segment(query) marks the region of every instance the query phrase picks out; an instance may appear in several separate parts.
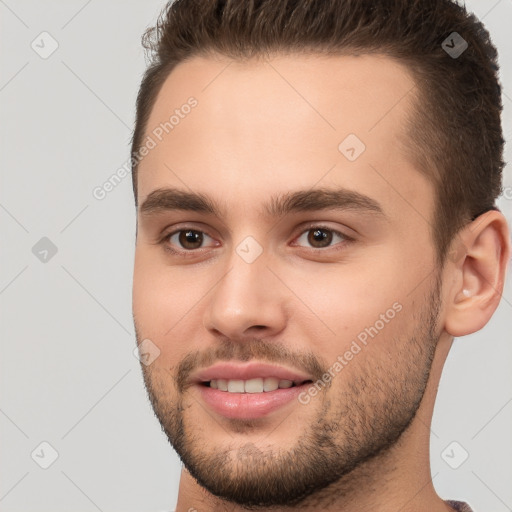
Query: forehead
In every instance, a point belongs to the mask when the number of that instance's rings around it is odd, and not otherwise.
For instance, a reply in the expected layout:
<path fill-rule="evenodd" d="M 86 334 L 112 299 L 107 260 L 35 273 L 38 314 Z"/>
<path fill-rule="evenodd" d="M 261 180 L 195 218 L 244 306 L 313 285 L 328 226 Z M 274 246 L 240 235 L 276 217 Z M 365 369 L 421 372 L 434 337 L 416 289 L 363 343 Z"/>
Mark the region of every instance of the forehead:
<path fill-rule="evenodd" d="M 416 91 L 415 83 L 406 67 L 390 58 L 379 55 L 344 56 L 276 55 L 269 60 L 261 58 L 241 62 L 218 56 L 195 57 L 178 65 L 167 78 L 158 95 L 147 124 L 145 136 L 154 139 L 155 145 L 139 164 L 139 205 L 156 187 L 177 186 L 205 191 L 215 186 L 224 195 L 246 193 L 255 197 L 258 191 L 265 195 L 268 187 L 283 190 L 311 187 L 321 179 L 323 185 L 335 184 L 368 193 L 375 189 L 376 181 L 380 181 L 381 194 L 395 201 L 397 191 L 383 183 L 401 180 L 401 192 L 414 199 L 415 194 L 424 195 L 427 183 L 406 158 L 401 142 L 408 136 L 406 128 Z"/>

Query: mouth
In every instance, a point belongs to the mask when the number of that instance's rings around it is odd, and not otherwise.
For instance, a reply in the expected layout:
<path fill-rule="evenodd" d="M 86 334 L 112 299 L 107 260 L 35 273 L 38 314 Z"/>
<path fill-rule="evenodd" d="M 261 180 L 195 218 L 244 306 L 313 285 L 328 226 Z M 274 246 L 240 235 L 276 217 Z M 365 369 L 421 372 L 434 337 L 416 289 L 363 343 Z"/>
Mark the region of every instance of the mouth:
<path fill-rule="evenodd" d="M 302 407 L 300 400 L 301 393 L 306 393 L 311 384 L 311 380 L 294 382 L 289 380 L 284 380 L 255 378 L 247 380 L 219 379 L 200 383 L 196 387 L 202 400 L 208 408 L 217 414 L 225 418 L 248 419 L 255 419 L 265 417 L 271 413 L 287 407 Z"/>
<path fill-rule="evenodd" d="M 300 406 L 298 396 L 308 388 L 313 382 L 312 376 L 289 368 L 263 363 L 252 362 L 244 364 L 220 363 L 198 372 L 193 376 L 193 382 L 200 398 L 210 410 L 225 418 L 250 419 L 261 418 L 286 406 Z"/>
<path fill-rule="evenodd" d="M 220 362 L 212 366 L 200 370 L 192 375 L 191 382 L 200 399 L 208 409 L 225 418 L 250 419 L 261 418 L 285 407 L 302 406 L 298 399 L 300 394 L 305 392 L 314 380 L 312 376 L 292 368 L 256 361 L 242 363 L 238 362 Z"/>

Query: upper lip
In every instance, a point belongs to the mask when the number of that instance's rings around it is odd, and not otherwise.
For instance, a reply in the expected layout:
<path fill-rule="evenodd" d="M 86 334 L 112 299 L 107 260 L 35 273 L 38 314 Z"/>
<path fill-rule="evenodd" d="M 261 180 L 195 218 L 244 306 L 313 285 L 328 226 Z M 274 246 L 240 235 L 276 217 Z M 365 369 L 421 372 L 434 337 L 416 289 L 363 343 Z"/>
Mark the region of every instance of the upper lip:
<path fill-rule="evenodd" d="M 235 379 L 240 380 L 247 380 L 255 378 L 264 378 L 273 377 L 279 380 L 290 380 L 297 384 L 308 380 L 312 380 L 312 377 L 302 372 L 284 367 L 263 363 L 250 362 L 245 364 L 225 363 L 218 363 L 193 374 L 192 380 L 198 383 L 207 382 L 220 379 L 231 380 Z"/>

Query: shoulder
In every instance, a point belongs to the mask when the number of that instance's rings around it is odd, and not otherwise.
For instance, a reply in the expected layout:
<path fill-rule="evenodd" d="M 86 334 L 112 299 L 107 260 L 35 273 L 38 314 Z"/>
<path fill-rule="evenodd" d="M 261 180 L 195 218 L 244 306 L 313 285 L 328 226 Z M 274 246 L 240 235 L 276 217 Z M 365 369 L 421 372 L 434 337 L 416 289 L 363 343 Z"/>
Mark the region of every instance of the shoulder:
<path fill-rule="evenodd" d="M 458 512 L 473 512 L 473 511 L 470 506 L 463 502 L 451 500 L 446 500 L 446 503 L 453 508 Z"/>

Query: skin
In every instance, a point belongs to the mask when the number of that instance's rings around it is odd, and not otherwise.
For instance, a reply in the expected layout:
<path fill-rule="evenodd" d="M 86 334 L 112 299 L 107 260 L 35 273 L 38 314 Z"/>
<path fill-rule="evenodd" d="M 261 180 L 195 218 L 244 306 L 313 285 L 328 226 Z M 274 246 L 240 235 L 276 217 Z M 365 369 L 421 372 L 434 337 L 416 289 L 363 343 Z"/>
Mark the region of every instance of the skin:
<path fill-rule="evenodd" d="M 149 338 L 161 352 L 149 366 L 141 365 L 148 393 L 160 423 L 185 464 L 181 474 L 177 511 L 245 510 L 238 482 L 246 482 L 245 499 L 252 493 L 262 510 L 387 511 L 441 511 L 452 510 L 436 493 L 431 481 L 429 457 L 430 426 L 440 375 L 454 337 L 476 332 L 488 322 L 499 302 L 511 249 L 507 225 L 502 213 L 491 210 L 466 226 L 454 240 L 451 255 L 442 269 L 437 267 L 431 234 L 435 192 L 429 180 L 407 159 L 403 146 L 405 121 L 412 110 L 415 84 L 405 67 L 385 56 L 279 56 L 240 63 L 220 56 L 196 57 L 174 68 L 160 91 L 148 122 L 147 135 L 193 95 L 199 103 L 139 164 L 137 234 L 133 289 L 133 311 L 138 343 Z M 219 360 L 270 360 L 300 371 L 306 354 L 324 371 L 349 349 L 353 340 L 397 302 L 401 309 L 308 405 L 294 401 L 258 420 L 244 421 L 225 418 L 207 408 L 194 386 L 178 387 L 177 378 L 185 379 L 200 366 L 185 367 L 191 355 Z M 297 211 L 274 219 L 260 213 L 271 195 L 318 188 L 345 188 L 368 196 L 379 203 L 385 215 L 349 210 Z M 145 216 L 139 209 L 150 193 L 165 186 L 202 193 L 217 201 L 224 210 L 222 216 L 190 211 L 162 211 Z M 352 163 L 337 148 L 351 132 L 364 142 L 366 150 Z M 205 232 L 200 249 L 180 245 L 178 235 L 159 241 L 181 228 Z M 248 236 L 252 236 L 264 251 L 252 264 L 243 260 L 235 249 Z M 310 225 L 321 225 L 354 238 L 352 243 L 335 235 L 325 246 L 311 239 Z M 287 488 L 265 495 L 258 483 L 286 482 Z M 314 490 L 300 494 L 300 485 L 308 479 Z M 278 498 L 288 491 L 295 493 L 279 505 Z M 182 253 L 170 255 L 163 246 L 167 245 Z M 318 445 L 322 432 L 327 448 Z"/>

